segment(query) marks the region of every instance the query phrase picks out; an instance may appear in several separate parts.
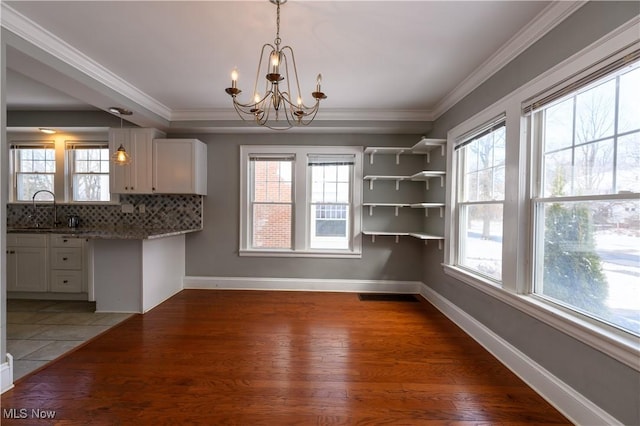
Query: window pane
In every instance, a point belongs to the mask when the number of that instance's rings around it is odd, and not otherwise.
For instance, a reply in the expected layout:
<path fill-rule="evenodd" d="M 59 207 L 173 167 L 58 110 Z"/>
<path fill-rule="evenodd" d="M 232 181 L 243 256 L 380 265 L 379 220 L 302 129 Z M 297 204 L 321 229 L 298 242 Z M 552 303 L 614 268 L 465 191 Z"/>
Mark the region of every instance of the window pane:
<path fill-rule="evenodd" d="M 458 258 L 458 264 L 500 281 L 502 269 L 502 242 L 503 220 L 503 204 L 491 204 L 489 205 L 461 205 L 461 221 L 460 240 Z"/>
<path fill-rule="evenodd" d="M 109 175 L 93 174 L 74 174 L 73 191 L 73 199 L 76 201 L 110 201 L 109 184 Z"/>
<path fill-rule="evenodd" d="M 572 195 L 581 195 L 608 194 L 612 192 L 613 188 L 613 140 L 611 139 L 605 141 L 583 145 L 575 149 L 573 189 Z"/>
<path fill-rule="evenodd" d="M 618 193 L 623 191 L 632 192 L 640 192 L 640 131 L 620 138 L 618 140 L 616 179 L 616 189 Z"/>
<path fill-rule="evenodd" d="M 544 160 L 544 197 L 565 196 L 571 194 L 571 182 L 573 178 L 572 155 L 572 150 L 568 149 L 545 155 Z"/>
<path fill-rule="evenodd" d="M 289 204 L 256 204 L 253 205 L 253 216 L 252 221 L 253 225 L 252 240 L 252 244 L 253 248 L 266 248 L 287 249 L 291 249 L 292 237 L 291 233 L 292 225 L 292 206 Z"/>
<path fill-rule="evenodd" d="M 290 202 L 292 199 L 292 188 L 291 161 L 284 161 L 260 160 L 251 162 L 252 166 L 253 174 L 252 178 L 253 182 L 253 190 L 252 199 L 257 202 Z"/>
<path fill-rule="evenodd" d="M 640 63 L 635 65 L 634 69 L 620 76 L 620 92 L 619 107 L 618 130 L 619 133 L 640 129 L 640 96 L 637 95 L 640 93 Z"/>
<path fill-rule="evenodd" d="M 640 200 L 626 200 L 582 202 L 546 203 L 541 206 L 541 219 L 544 224 L 544 239 L 537 247 L 536 262 L 541 268 L 536 277 L 535 292 L 582 312 L 640 335 L 640 282 L 637 278 L 640 274 Z"/>
<path fill-rule="evenodd" d="M 349 232 L 349 205 L 323 204 L 313 204 L 311 207 L 311 224 L 310 247 L 314 249 L 348 249 L 350 237 Z"/>
<path fill-rule="evenodd" d="M 615 100 L 616 80 L 614 78 L 582 93 L 576 96 L 576 144 L 587 142 L 606 137 L 612 136 L 614 132 L 615 106 Z"/>
<path fill-rule="evenodd" d="M 546 110 L 544 132 L 544 139 L 546 144 L 545 151 L 548 152 L 572 146 L 573 144 L 573 113 L 574 99 L 570 98 L 560 103 L 550 107 Z"/>
<path fill-rule="evenodd" d="M 18 201 L 31 201 L 34 193 L 40 190 L 46 190 L 53 191 L 53 183 L 54 179 L 53 175 L 43 174 L 23 174 L 21 173 L 16 175 L 16 187 L 17 191 L 16 196 Z M 47 199 L 49 199 L 48 195 Z"/>

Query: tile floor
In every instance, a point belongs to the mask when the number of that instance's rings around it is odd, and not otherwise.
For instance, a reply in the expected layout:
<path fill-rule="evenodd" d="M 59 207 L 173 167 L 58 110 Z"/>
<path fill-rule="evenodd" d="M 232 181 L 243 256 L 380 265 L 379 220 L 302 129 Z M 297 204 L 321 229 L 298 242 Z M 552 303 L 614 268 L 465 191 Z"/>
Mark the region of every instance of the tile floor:
<path fill-rule="evenodd" d="M 111 313 L 95 313 L 95 303 L 78 301 L 26 300 L 8 299 L 7 304 L 7 350 L 14 358 L 14 381 L 26 375 L 103 332 L 131 316 L 131 314 Z"/>

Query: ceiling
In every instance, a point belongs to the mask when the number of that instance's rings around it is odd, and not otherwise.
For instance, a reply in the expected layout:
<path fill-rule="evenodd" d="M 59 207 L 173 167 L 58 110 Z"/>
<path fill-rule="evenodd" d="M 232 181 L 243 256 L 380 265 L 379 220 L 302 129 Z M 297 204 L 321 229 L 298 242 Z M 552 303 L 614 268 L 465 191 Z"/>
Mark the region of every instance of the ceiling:
<path fill-rule="evenodd" d="M 224 89 L 230 86 L 230 71 L 236 66 L 240 75 L 238 86 L 247 94 L 252 90 L 261 45 L 274 42 L 276 7 L 268 1 L 231 1 L 3 1 L 2 26 L 21 37 L 8 39 L 7 60 L 7 110 L 12 111 L 105 109 L 116 104 L 133 110 L 132 123 L 157 127 L 223 131 L 246 128 L 236 114 Z M 432 121 L 574 10 L 577 2 L 509 1 L 316 1 L 290 0 L 281 7 L 281 42 L 294 48 L 303 95 L 314 90 L 316 74 L 323 73 L 323 91 L 328 95 L 313 126 L 318 128 L 385 127 L 384 123 L 416 130 L 426 122 Z"/>

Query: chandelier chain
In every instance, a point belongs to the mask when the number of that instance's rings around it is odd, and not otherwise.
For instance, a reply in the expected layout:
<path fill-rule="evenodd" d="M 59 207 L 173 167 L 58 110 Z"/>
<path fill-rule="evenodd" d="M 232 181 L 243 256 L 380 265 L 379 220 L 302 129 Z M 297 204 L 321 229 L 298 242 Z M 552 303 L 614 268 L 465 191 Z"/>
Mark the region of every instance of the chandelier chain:
<path fill-rule="evenodd" d="M 281 41 L 280 35 L 280 1 L 276 1 L 277 9 L 277 13 L 276 26 L 277 28 L 276 39 L 273 41 L 278 49 Z"/>

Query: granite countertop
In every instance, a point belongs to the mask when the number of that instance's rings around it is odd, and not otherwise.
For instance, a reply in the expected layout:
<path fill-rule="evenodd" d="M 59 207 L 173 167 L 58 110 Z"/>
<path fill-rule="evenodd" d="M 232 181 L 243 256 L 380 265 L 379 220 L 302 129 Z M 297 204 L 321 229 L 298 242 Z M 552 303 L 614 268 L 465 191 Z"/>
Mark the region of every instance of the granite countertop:
<path fill-rule="evenodd" d="M 152 239 L 180 235 L 192 232 L 201 231 L 201 228 L 195 229 L 180 230 L 170 229 L 152 229 L 130 228 L 113 228 L 109 229 L 87 228 L 68 228 L 64 227 L 56 228 L 11 227 L 7 227 L 7 233 L 23 233 L 56 234 L 81 238 L 110 239 Z"/>

